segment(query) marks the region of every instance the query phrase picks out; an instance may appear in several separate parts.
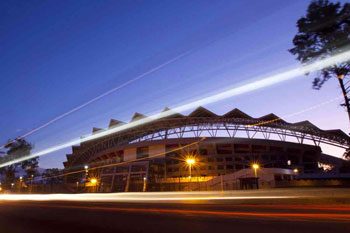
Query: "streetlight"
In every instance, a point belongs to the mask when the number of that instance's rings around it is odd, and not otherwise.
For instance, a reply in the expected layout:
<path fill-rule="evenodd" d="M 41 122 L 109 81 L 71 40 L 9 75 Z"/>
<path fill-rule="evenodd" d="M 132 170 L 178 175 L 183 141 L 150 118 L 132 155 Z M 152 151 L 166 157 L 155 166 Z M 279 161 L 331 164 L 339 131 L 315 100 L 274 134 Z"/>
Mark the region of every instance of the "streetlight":
<path fill-rule="evenodd" d="M 90 181 L 90 182 L 94 187 L 97 183 L 97 179 L 96 178 L 92 178 Z"/>
<path fill-rule="evenodd" d="M 143 177 L 143 192 L 147 191 L 146 190 L 147 182 L 147 178 L 145 177 Z"/>
<path fill-rule="evenodd" d="M 92 187 L 93 192 L 96 192 L 97 190 L 97 186 L 98 180 L 95 178 L 91 178 L 90 181 L 90 183 L 93 188 Z"/>
<path fill-rule="evenodd" d="M 30 193 L 32 193 L 33 183 L 34 174 L 32 174 L 31 176 L 31 180 L 30 184 L 31 182 L 30 187 Z"/>
<path fill-rule="evenodd" d="M 299 171 L 296 167 L 293 171 L 296 175 Z"/>
<path fill-rule="evenodd" d="M 84 187 L 86 187 L 86 183 L 88 179 L 88 172 L 89 166 L 88 165 L 84 165 L 85 173 L 85 178 Z"/>
<path fill-rule="evenodd" d="M 23 178 L 21 175 L 19 178 L 20 182 L 19 187 L 19 192 L 21 192 L 22 184 Z"/>
<path fill-rule="evenodd" d="M 255 163 L 253 164 L 252 165 L 253 170 L 254 168 L 254 173 L 256 179 L 257 177 L 257 171 L 260 167 L 259 164 Z"/>
<path fill-rule="evenodd" d="M 194 158 L 189 157 L 189 158 L 186 159 L 186 162 L 189 167 L 189 176 L 191 179 L 192 170 L 191 172 L 192 168 L 192 164 L 193 166 L 196 162 Z"/>

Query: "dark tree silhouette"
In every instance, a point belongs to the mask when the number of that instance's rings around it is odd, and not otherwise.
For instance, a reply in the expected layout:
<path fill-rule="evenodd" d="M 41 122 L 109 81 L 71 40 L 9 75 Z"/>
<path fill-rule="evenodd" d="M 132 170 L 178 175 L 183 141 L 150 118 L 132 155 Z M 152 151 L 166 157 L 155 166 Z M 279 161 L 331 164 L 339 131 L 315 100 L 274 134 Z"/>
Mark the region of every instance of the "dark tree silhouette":
<path fill-rule="evenodd" d="M 343 156 L 345 159 L 350 161 L 350 148 L 347 148 Z"/>
<path fill-rule="evenodd" d="M 43 180 L 45 184 L 49 184 L 50 190 L 48 191 L 52 192 L 55 185 L 58 185 L 63 183 L 63 178 L 61 170 L 60 170 L 57 168 L 52 168 L 50 169 L 46 169 L 44 173 L 42 175 Z"/>
<path fill-rule="evenodd" d="M 21 163 L 16 163 L 0 169 L 0 173 L 4 175 L 4 182 L 7 186 L 14 182 L 15 182 L 16 177 L 15 176 L 16 169 L 20 166 L 26 171 L 28 177 L 32 176 L 30 175 L 35 175 L 37 170 L 38 164 L 38 158 L 32 158 L 34 159 L 27 160 Z M 7 152 L 6 150 L 6 155 L 2 157 L 1 161 L 4 162 L 11 161 L 11 160 L 20 158 L 24 156 L 29 155 L 33 147 L 33 145 L 28 142 L 24 139 L 17 139 L 8 143 L 6 146 Z"/>
<path fill-rule="evenodd" d="M 293 40 L 294 47 L 289 50 L 293 55 L 296 55 L 298 60 L 302 63 L 308 63 L 331 56 L 335 54 L 343 52 L 349 49 L 350 43 L 350 4 L 348 3 L 343 4 L 330 2 L 326 0 L 318 0 L 316 1 L 312 1 L 308 7 L 306 15 L 297 21 L 298 32 L 295 36 Z M 325 82 L 334 77 L 338 80 L 344 99 L 344 103 L 342 104 L 347 110 L 349 119 L 350 121 L 350 107 L 348 91 L 344 82 L 346 78 L 349 78 L 350 65 L 350 61 L 321 70 L 316 76 L 313 82 L 313 88 L 319 90 Z"/>
<path fill-rule="evenodd" d="M 28 178 L 32 178 L 37 175 L 38 175 L 37 169 L 38 169 L 39 158 L 37 157 L 35 158 L 23 161 L 21 164 L 21 168 L 25 170 L 27 179 Z"/>
<path fill-rule="evenodd" d="M 46 169 L 42 175 L 43 179 L 44 179 L 44 183 L 51 184 L 59 184 L 63 183 L 63 178 L 61 170 L 60 170 L 57 168 L 52 168 L 50 169 Z"/>

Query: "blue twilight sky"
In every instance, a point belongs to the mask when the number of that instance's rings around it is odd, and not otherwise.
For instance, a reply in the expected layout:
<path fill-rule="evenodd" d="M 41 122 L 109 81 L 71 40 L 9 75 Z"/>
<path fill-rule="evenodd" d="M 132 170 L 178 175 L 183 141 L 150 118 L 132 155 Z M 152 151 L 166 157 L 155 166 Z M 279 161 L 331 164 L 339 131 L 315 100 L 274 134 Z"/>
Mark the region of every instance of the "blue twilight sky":
<path fill-rule="evenodd" d="M 184 53 L 185 56 L 103 98 L 57 122 L 31 135 L 27 139 L 35 144 L 35 152 L 89 133 L 93 127 L 107 127 L 110 117 L 128 122 L 135 111 L 150 115 L 166 107 L 177 106 L 252 80 L 299 65 L 287 50 L 293 46 L 291 42 L 296 30 L 296 20 L 305 13 L 309 1 L 298 0 L 288 1 L 273 0 L 209 1 L 136 1 L 59 0 L 45 1 L 34 0 L 28 1 L 0 1 L 0 89 L 1 93 L 0 136 L 1 143 L 25 133 L 103 93 L 128 81 Z M 211 110 L 221 114 L 236 107 L 256 117 L 272 112 L 284 116 L 301 111 L 340 96 L 340 91 L 335 80 L 329 81 L 320 92 L 311 89 L 311 77 L 301 77 L 288 82 L 206 106 Z M 340 128 L 348 132 L 347 118 L 343 109 L 339 106 L 340 100 L 335 101 L 286 119 L 291 122 L 307 119 L 324 129 Z M 61 167 L 69 148 L 41 157 L 40 167 Z M 325 146 L 324 151 L 338 156 L 342 152 Z"/>

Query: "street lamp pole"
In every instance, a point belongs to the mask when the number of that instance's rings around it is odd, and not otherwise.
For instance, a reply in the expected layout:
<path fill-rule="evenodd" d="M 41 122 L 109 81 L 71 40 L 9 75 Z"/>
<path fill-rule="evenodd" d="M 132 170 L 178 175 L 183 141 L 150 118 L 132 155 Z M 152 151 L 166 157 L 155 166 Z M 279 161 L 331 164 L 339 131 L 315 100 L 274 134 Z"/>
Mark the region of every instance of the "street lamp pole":
<path fill-rule="evenodd" d="M 33 184 L 33 180 L 34 176 L 32 173 L 31 178 L 31 182 L 30 189 L 30 193 L 32 193 Z"/>
<path fill-rule="evenodd" d="M 146 192 L 147 182 L 147 178 L 145 177 L 143 177 L 143 192 Z"/>
<path fill-rule="evenodd" d="M 254 170 L 254 174 L 255 178 L 259 177 L 257 175 L 257 170 L 258 170 L 260 166 L 258 164 L 254 163 L 252 166 L 253 170 Z"/>
<path fill-rule="evenodd" d="M 19 184 L 19 191 L 21 194 L 22 184 L 23 179 L 22 175 L 19 179 L 20 183 Z"/>
<path fill-rule="evenodd" d="M 186 162 L 189 167 L 189 175 L 190 179 L 192 175 L 192 165 L 194 165 L 196 161 L 195 160 L 194 158 L 188 158 L 187 157 Z"/>
<path fill-rule="evenodd" d="M 86 188 L 86 184 L 88 179 L 89 166 L 87 165 L 84 166 L 85 172 L 85 176 L 84 189 Z"/>

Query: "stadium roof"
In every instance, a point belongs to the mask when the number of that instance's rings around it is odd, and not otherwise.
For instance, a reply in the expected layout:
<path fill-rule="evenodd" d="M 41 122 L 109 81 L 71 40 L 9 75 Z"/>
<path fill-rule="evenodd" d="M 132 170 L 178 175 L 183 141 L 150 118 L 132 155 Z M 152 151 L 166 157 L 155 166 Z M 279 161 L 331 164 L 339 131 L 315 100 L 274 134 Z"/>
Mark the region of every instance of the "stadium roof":
<path fill-rule="evenodd" d="M 114 133 L 101 138 L 89 141 L 73 147 L 73 155 L 79 154 L 85 157 L 97 151 L 90 148 L 104 148 L 107 146 L 102 143 L 109 143 L 108 146 L 121 144 L 131 143 L 135 141 L 164 139 L 171 136 L 183 137 L 184 133 L 193 132 L 193 137 L 200 137 L 199 131 L 207 129 L 211 137 L 216 137 L 216 131 L 221 130 L 229 132 L 230 137 L 234 137 L 237 130 L 246 131 L 249 138 L 253 138 L 257 133 L 262 133 L 266 139 L 270 139 L 270 134 L 277 134 L 283 142 L 288 137 L 293 137 L 297 139 L 299 143 L 303 143 L 304 139 L 312 141 L 318 147 L 320 143 L 324 143 L 343 148 L 350 147 L 350 139 L 348 135 L 339 129 L 323 130 L 308 121 L 304 121 L 293 123 L 287 122 L 280 117 L 272 113 L 256 118 L 251 116 L 236 108 L 222 115 L 218 115 L 203 107 L 198 107 L 186 116 L 179 113 L 174 112 L 169 116 L 154 120 L 150 122 Z M 118 127 L 127 123 L 115 119 L 111 119 L 108 128 Z M 132 117 L 130 122 L 137 121 L 148 117 L 140 113 L 135 113 Z M 97 134 L 104 130 L 99 128 L 93 128 L 93 134 Z M 68 159 L 70 162 L 77 161 L 70 155 Z M 170 108 L 166 108 L 162 111 L 172 111 Z"/>

